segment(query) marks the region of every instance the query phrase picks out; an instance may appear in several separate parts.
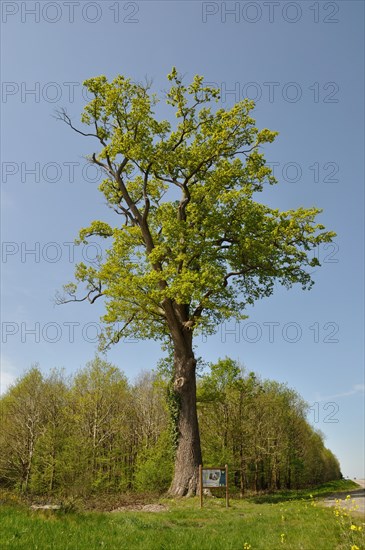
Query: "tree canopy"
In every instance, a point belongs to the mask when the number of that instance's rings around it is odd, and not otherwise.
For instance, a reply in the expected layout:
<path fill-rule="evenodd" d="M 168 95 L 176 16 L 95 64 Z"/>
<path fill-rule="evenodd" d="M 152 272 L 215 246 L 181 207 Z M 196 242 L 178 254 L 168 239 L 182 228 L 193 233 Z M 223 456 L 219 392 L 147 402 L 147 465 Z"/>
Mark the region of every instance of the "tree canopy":
<path fill-rule="evenodd" d="M 90 156 L 90 161 L 102 168 L 106 176 L 100 187 L 110 207 L 122 217 L 114 227 L 98 219 L 80 231 L 79 244 L 94 236 L 112 240 L 98 266 L 79 264 L 76 270 L 76 281 L 86 283 L 87 295 L 77 298 L 75 283 L 66 284 L 64 301 L 86 299 L 92 302 L 103 295 L 106 303 L 104 345 L 114 343 L 124 336 L 166 339 L 173 330 L 171 318 L 185 327 L 211 334 L 216 324 L 232 317 L 244 318 L 246 306 L 273 293 L 275 281 L 290 288 L 296 282 L 309 289 L 313 283 L 307 268 L 320 264 L 309 252 L 319 244 L 330 241 L 335 234 L 314 221 L 320 208 L 300 208 L 283 212 L 255 201 L 255 193 L 276 182 L 260 148 L 275 139 L 277 132 L 257 128 L 252 117 L 253 101 L 245 99 L 230 109 L 218 108 L 219 90 L 204 85 L 203 76 L 197 76 L 186 86 L 174 67 L 168 78 L 171 85 L 164 98 L 176 115 L 176 123 L 158 119 L 155 114 L 159 101 L 150 84 L 136 83 L 121 75 L 109 82 L 104 75 L 86 80 L 84 84 L 94 97 L 84 109 L 81 121 L 91 128 L 90 132 L 77 129 L 65 111 L 59 113 L 60 118 L 81 134 L 96 138 L 99 144 L 97 151 Z"/>

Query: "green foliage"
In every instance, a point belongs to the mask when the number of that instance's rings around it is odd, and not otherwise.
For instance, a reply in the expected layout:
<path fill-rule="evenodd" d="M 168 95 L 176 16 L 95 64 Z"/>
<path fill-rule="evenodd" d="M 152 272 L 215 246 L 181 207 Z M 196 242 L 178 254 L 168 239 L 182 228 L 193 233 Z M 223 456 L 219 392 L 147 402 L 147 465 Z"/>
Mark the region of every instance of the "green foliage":
<path fill-rule="evenodd" d="M 166 492 L 171 482 L 173 470 L 173 450 L 171 442 L 171 437 L 169 431 L 161 432 L 160 437 L 154 446 L 142 451 L 137 458 L 134 482 L 135 489 L 142 492 L 157 491 L 161 493 Z"/>
<path fill-rule="evenodd" d="M 97 357 L 68 380 L 61 371 L 52 371 L 45 377 L 36 366 L 26 373 L 0 399 L 2 426 L 0 433 L 0 485 L 40 495 L 65 495 L 71 498 L 108 492 L 143 491 L 165 491 L 170 481 L 178 434 L 179 397 L 169 380 L 171 373 L 166 369 L 159 374 L 143 372 L 131 386 L 117 367 Z M 242 493 L 249 491 L 296 489 L 340 478 L 338 459 L 324 446 L 322 435 L 311 427 L 306 420 L 307 405 L 296 392 L 275 381 L 262 381 L 253 373 L 247 373 L 240 363 L 225 357 L 211 365 L 198 380 L 198 409 L 204 462 L 205 466 L 230 465 L 231 486 Z"/>
<path fill-rule="evenodd" d="M 15 485 L 22 491 L 28 491 L 34 464 L 36 447 L 44 432 L 47 416 L 44 405 L 45 389 L 45 384 L 42 374 L 37 365 L 35 365 L 16 382 L 0 400 L 0 408 L 2 423 L 0 437 L 0 477 L 4 484 Z"/>
<path fill-rule="evenodd" d="M 170 381 L 167 387 L 166 394 L 166 400 L 167 406 L 169 413 L 169 418 L 170 434 L 172 442 L 173 448 L 176 449 L 178 442 L 179 433 L 178 430 L 178 425 L 181 405 L 180 396 L 178 392 L 174 391 L 173 383 L 174 382 Z"/>
<path fill-rule="evenodd" d="M 321 483 L 342 477 L 337 458 L 324 446 L 323 436 L 309 425 L 306 419 L 308 406 L 296 392 L 285 385 L 274 381 L 261 381 L 252 373 L 246 374 L 244 369 L 234 360 L 226 358 L 212 365 L 209 372 L 199 380 L 197 392 L 199 419 L 201 430 L 202 447 L 205 464 L 221 464 L 228 463 L 231 469 L 236 471 L 235 484 L 242 494 L 247 491 L 272 490 L 303 487 Z"/>
<path fill-rule="evenodd" d="M 87 79 L 84 84 L 93 98 L 84 108 L 82 123 L 92 128 L 83 134 L 96 137 L 98 149 L 89 159 L 102 169 L 106 176 L 100 187 L 110 207 L 123 216 L 124 222 L 113 227 L 99 220 L 91 222 L 89 227 L 81 229 L 78 244 L 93 235 L 108 240 L 106 257 L 91 267 L 81 264 L 76 268 L 76 280 L 85 286 L 90 303 L 103 296 L 107 313 L 102 317 L 105 327 L 101 342 L 102 347 L 115 343 L 123 336 L 168 340 L 185 327 L 205 333 L 213 332 L 217 324 L 232 317 L 244 319 L 246 306 L 272 294 L 275 281 L 289 288 L 296 282 L 309 289 L 313 283 L 309 271 L 319 261 L 309 253 L 321 243 L 330 242 L 335 234 L 324 230 L 324 226 L 315 221 L 321 209 L 313 208 L 282 211 L 270 208 L 256 201 L 255 194 L 276 182 L 261 149 L 276 138 L 277 133 L 266 128 L 259 130 L 252 115 L 254 102 L 245 98 L 230 109 L 217 108 L 218 90 L 203 84 L 203 77 L 198 75 L 186 86 L 174 67 L 168 77 L 170 85 L 164 98 L 171 111 L 171 120 L 159 120 L 155 114 L 159 100 L 147 84 L 136 83 L 120 75 L 110 82 L 103 76 Z M 65 299 L 78 300 L 75 284 L 65 286 Z M 75 129 L 68 115 L 63 112 L 60 118 Z"/>
<path fill-rule="evenodd" d="M 118 368 L 96 356 L 93 361 L 88 363 L 85 369 L 76 374 L 70 394 L 70 405 L 72 432 L 68 445 L 71 451 L 77 450 L 80 460 L 75 456 L 77 463 L 76 471 L 77 477 L 83 484 L 86 489 L 95 491 L 122 488 L 127 486 L 128 469 L 121 467 L 125 459 L 126 444 L 123 440 L 129 437 L 130 394 L 126 378 Z"/>

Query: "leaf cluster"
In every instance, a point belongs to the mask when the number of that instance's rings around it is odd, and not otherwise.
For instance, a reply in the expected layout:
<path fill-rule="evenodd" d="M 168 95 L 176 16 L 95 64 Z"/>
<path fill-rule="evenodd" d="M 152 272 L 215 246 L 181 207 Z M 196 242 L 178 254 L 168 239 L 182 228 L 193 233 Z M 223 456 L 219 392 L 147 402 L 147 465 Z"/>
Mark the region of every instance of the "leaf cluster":
<path fill-rule="evenodd" d="M 315 221 L 321 209 L 313 208 L 282 211 L 268 207 L 255 200 L 255 194 L 276 182 L 264 158 L 262 146 L 273 141 L 278 133 L 266 128 L 259 130 L 252 115 L 254 102 L 245 98 L 229 109 L 216 108 L 220 91 L 204 84 L 203 76 L 195 76 L 187 86 L 174 67 L 168 77 L 170 85 L 163 98 L 176 117 L 160 120 L 155 113 L 160 99 L 151 90 L 151 83 L 139 83 L 120 75 L 110 82 L 104 75 L 86 80 L 84 84 L 93 97 L 83 110 L 82 121 L 91 132 L 78 130 L 64 111 L 59 117 L 80 134 L 96 138 L 99 147 L 90 157 L 90 161 L 101 167 L 106 176 L 100 186 L 109 206 L 121 217 L 115 227 L 98 220 L 81 230 L 77 242 L 82 243 L 92 236 L 109 239 L 105 257 L 95 266 L 79 265 L 76 270 L 77 281 L 86 285 L 87 295 L 78 299 L 75 284 L 66 286 L 63 301 L 94 300 L 104 296 L 106 311 L 103 320 L 106 326 L 101 345 L 106 347 L 123 337 L 158 338 L 167 341 L 175 331 L 191 330 L 211 334 L 219 323 L 230 318 L 245 319 L 247 306 L 273 293 L 275 281 L 288 288 L 297 283 L 308 289 L 313 283 L 308 269 L 320 264 L 309 252 L 321 243 L 331 241 L 335 234 Z"/>

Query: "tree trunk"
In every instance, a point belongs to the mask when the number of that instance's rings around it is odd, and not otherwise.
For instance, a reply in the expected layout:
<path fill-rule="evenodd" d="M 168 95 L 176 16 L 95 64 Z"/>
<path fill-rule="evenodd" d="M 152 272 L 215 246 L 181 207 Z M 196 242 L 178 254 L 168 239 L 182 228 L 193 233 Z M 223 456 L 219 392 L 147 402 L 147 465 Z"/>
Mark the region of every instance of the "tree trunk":
<path fill-rule="evenodd" d="M 196 362 L 192 347 L 192 338 L 185 338 L 185 346 L 175 346 L 174 359 L 174 370 L 173 393 L 176 404 L 177 418 L 175 417 L 177 433 L 177 447 L 176 451 L 174 475 L 169 491 L 170 496 L 193 496 L 199 491 L 199 466 L 202 462 L 201 448 L 196 405 Z"/>
<path fill-rule="evenodd" d="M 259 491 L 259 478 L 258 467 L 258 463 L 256 459 L 255 461 L 255 469 L 254 480 L 255 492 L 258 493 Z"/>
<path fill-rule="evenodd" d="M 53 445 L 51 456 L 51 474 L 49 482 L 49 492 L 52 493 L 54 489 L 55 472 L 56 468 L 56 452 L 54 444 Z"/>
<path fill-rule="evenodd" d="M 28 455 L 28 459 L 27 463 L 25 479 L 24 484 L 24 492 L 27 492 L 29 484 L 31 470 L 32 468 L 33 455 L 34 445 L 32 440 L 30 443 L 30 447 Z"/>
<path fill-rule="evenodd" d="M 246 477 L 245 474 L 245 461 L 244 457 L 243 446 L 241 442 L 240 449 L 240 498 L 244 498 L 245 486 Z"/>

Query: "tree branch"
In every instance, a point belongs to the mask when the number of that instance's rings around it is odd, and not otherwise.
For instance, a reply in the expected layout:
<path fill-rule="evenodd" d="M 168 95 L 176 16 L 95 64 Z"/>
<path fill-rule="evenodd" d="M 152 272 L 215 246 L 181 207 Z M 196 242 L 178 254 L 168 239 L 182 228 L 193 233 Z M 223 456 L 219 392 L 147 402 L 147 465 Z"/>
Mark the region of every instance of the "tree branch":
<path fill-rule="evenodd" d="M 88 300 L 92 305 L 99 298 L 104 295 L 101 289 L 101 284 L 99 281 L 99 285 L 96 287 L 94 284 L 94 288 L 90 290 L 83 298 L 77 298 L 75 294 L 69 293 L 70 298 L 66 300 L 65 296 L 58 293 L 56 294 L 55 301 L 56 305 L 62 305 L 67 303 L 78 302 L 82 302 Z"/>
<path fill-rule="evenodd" d="M 80 130 L 73 125 L 71 119 L 67 113 L 65 109 L 61 108 L 63 109 L 56 110 L 56 116 L 54 116 L 55 119 L 64 122 L 69 126 L 77 133 L 82 135 L 86 137 L 95 137 L 101 142 L 100 138 L 97 134 L 91 133 L 86 133 Z"/>

